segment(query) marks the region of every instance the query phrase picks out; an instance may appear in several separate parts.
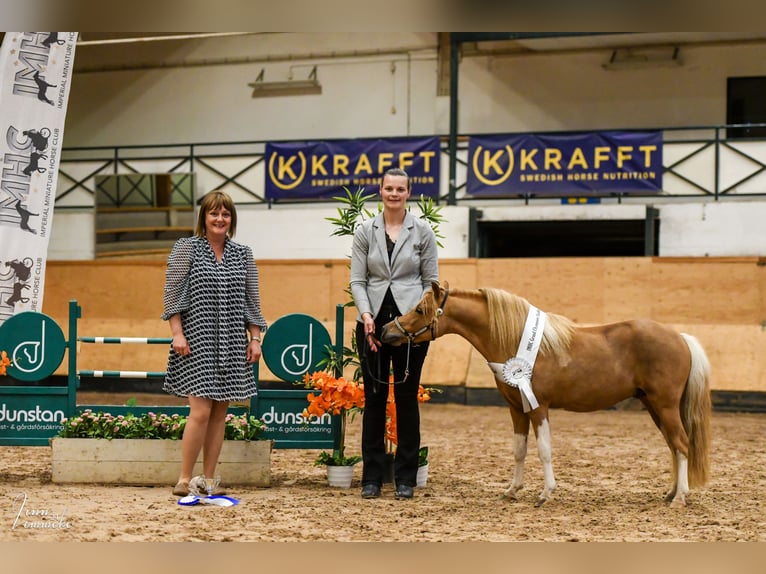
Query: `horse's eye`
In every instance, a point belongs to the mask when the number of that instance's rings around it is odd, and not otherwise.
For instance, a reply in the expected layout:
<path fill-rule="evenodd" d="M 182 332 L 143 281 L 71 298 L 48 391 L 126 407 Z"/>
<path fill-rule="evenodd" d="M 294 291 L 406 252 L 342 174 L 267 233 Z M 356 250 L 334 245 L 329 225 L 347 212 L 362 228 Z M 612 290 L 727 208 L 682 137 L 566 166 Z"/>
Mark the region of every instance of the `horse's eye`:
<path fill-rule="evenodd" d="M 416 313 L 419 315 L 423 315 L 423 311 L 421 307 L 419 306 L 417 307 L 416 308 Z"/>

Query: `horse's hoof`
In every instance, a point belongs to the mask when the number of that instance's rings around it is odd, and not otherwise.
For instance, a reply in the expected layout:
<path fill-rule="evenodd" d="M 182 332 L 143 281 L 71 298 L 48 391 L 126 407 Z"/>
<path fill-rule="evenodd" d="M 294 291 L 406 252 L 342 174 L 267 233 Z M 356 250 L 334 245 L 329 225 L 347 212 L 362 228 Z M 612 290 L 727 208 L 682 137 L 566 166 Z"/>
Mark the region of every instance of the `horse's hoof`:
<path fill-rule="evenodd" d="M 682 497 L 677 497 L 673 499 L 670 503 L 670 508 L 685 508 L 686 506 L 686 502 L 685 497 L 681 496 Z"/>
<path fill-rule="evenodd" d="M 664 500 L 668 504 L 672 502 L 676 497 L 676 491 L 672 490 L 665 495 Z"/>
<path fill-rule="evenodd" d="M 523 486 L 515 487 L 511 486 L 504 491 L 502 495 L 502 498 L 515 501 L 519 500 L 518 494 L 522 490 Z"/>
<path fill-rule="evenodd" d="M 541 507 L 547 500 L 546 498 L 541 498 L 539 499 L 538 499 L 534 506 L 537 508 Z"/>

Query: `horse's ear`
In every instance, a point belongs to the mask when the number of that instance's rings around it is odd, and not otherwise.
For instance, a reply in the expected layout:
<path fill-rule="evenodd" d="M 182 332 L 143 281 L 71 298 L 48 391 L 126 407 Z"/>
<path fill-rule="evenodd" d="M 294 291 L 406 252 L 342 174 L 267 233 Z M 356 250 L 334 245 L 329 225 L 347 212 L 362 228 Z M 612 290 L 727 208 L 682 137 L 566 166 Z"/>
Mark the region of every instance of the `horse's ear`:
<path fill-rule="evenodd" d="M 432 280 L 432 291 L 434 294 L 438 294 L 440 291 L 440 286 L 439 282 L 434 280 L 433 282 Z"/>
<path fill-rule="evenodd" d="M 445 290 L 449 290 L 449 285 L 447 281 L 445 280 L 443 284 L 443 286 Z"/>

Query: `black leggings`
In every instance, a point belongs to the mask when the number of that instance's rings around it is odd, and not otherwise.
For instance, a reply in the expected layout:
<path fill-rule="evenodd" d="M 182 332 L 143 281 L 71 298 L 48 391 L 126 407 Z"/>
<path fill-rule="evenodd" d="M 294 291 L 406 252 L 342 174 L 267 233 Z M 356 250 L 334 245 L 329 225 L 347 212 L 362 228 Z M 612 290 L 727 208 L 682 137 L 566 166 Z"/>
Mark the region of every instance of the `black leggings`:
<path fill-rule="evenodd" d="M 415 486 L 418 464 L 418 456 L 420 445 L 420 425 L 418 397 L 422 367 L 427 354 L 429 342 L 411 346 L 408 366 L 407 361 L 407 344 L 397 347 L 386 344 L 373 353 L 367 344 L 363 323 L 357 322 L 356 337 L 362 368 L 365 396 L 365 405 L 363 417 L 362 440 L 363 469 L 362 484 L 382 485 L 385 465 L 385 429 L 389 374 L 393 370 L 394 381 L 403 381 L 407 367 L 409 371 L 406 381 L 394 384 L 394 391 L 397 419 L 397 437 L 398 441 L 394 469 L 394 477 L 397 484 Z M 387 316 L 376 320 L 376 336 L 379 340 L 383 324 L 390 320 Z"/>

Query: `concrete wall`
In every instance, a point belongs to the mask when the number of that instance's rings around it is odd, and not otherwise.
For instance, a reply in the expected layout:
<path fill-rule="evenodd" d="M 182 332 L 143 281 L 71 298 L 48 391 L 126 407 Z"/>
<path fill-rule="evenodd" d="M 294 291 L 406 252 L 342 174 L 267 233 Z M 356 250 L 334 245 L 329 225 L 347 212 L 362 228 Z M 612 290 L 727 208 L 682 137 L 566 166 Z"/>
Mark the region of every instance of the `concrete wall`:
<path fill-rule="evenodd" d="M 438 95 L 438 46 L 436 33 L 364 33 L 261 34 L 196 41 L 159 42 L 122 46 L 84 46 L 77 49 L 64 141 L 65 147 L 80 146 L 318 138 L 334 138 L 448 134 L 448 97 Z M 726 79 L 733 76 L 758 76 L 766 74 L 762 42 L 682 47 L 683 67 L 606 71 L 602 66 L 611 56 L 610 48 L 569 53 L 544 53 L 507 56 L 466 56 L 461 59 L 459 78 L 459 132 L 466 133 L 677 127 L 723 124 L 726 120 Z M 263 69 L 265 81 L 306 78 L 315 65 L 323 91 L 321 95 L 252 99 L 249 85 Z"/>
<path fill-rule="evenodd" d="M 740 201 L 728 203 L 694 203 L 656 204 L 660 212 L 659 255 L 672 257 L 739 256 L 766 256 L 766 236 L 763 223 L 766 219 L 766 201 Z M 311 207 L 282 206 L 269 210 L 264 207 L 246 206 L 239 209 L 238 240 L 251 246 L 258 260 L 281 259 L 321 259 L 342 257 L 350 254 L 351 237 L 331 237 L 333 227 L 325 218 L 337 216 L 336 207 L 318 205 Z M 602 205 L 482 207 L 482 221 L 521 221 L 552 220 L 645 219 L 646 205 Z M 63 210 L 56 212 L 48 253 L 49 260 L 89 260 L 94 258 L 94 218 L 92 210 Z M 443 247 L 439 249 L 441 258 L 460 258 L 469 256 L 469 206 L 444 206 L 442 212 L 446 221 L 440 225 Z M 413 212 L 418 214 L 418 208 L 413 206 Z"/>

